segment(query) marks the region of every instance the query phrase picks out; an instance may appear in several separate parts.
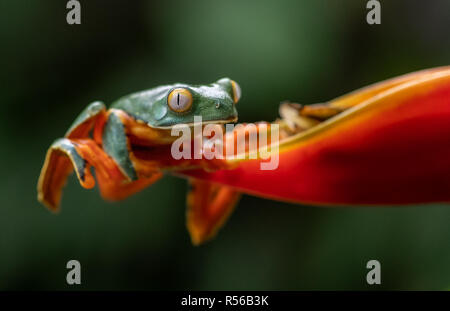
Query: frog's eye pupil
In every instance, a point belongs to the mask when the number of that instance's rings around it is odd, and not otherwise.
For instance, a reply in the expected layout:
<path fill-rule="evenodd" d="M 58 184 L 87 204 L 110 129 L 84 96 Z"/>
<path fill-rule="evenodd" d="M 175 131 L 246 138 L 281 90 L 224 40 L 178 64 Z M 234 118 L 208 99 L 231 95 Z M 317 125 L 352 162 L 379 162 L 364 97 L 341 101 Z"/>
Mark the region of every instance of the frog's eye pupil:
<path fill-rule="evenodd" d="M 191 108 L 193 100 L 192 93 L 191 95 L 190 91 L 184 88 L 178 88 L 174 89 L 169 93 L 167 103 L 170 109 L 174 111 L 179 113 L 188 111 Z"/>

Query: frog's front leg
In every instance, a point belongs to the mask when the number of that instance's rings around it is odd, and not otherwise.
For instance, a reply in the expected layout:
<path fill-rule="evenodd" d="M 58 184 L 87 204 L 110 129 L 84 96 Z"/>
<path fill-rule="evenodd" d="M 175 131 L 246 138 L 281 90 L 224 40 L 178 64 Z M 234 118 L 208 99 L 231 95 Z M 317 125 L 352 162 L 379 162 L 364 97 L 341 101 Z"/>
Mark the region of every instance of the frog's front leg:
<path fill-rule="evenodd" d="M 107 121 L 103 130 L 102 143 L 103 150 L 116 162 L 123 174 L 131 181 L 137 180 L 138 176 L 130 157 L 131 149 L 130 144 L 125 131 L 125 126 L 120 117 L 120 112 L 113 109 L 109 114 Z"/>
<path fill-rule="evenodd" d="M 65 138 L 58 139 L 48 150 L 38 183 L 38 200 L 52 210 L 58 210 L 64 185 L 69 174 L 74 170 L 81 185 L 88 189 L 94 187 L 95 181 L 89 168 L 94 167 L 96 172 L 96 176 L 102 196 L 106 199 L 113 200 L 122 199 L 140 190 L 154 182 L 162 176 L 161 172 L 154 170 L 138 176 L 131 162 L 128 147 L 129 145 L 124 126 L 115 112 L 111 112 L 108 116 L 102 104 L 94 103 L 84 110 L 67 133 Z M 92 138 L 88 137 L 92 129 L 94 133 Z"/>
<path fill-rule="evenodd" d="M 149 166 L 141 165 L 136 158 L 133 153 L 130 142 L 127 135 L 127 127 L 130 120 L 129 116 L 120 110 L 111 109 L 106 123 L 103 130 L 102 141 L 102 147 L 105 154 L 111 158 L 116 165 L 125 180 L 118 181 L 113 179 L 111 180 L 105 175 L 105 179 L 98 178 L 101 193 L 103 198 L 111 200 L 119 200 L 127 197 L 141 190 L 162 177 L 162 172 L 153 166 Z"/>
<path fill-rule="evenodd" d="M 134 180 L 130 181 L 116 161 L 105 152 L 93 141 L 89 139 L 75 141 L 77 151 L 87 162 L 87 163 L 95 168 L 96 176 L 102 197 L 108 200 L 114 201 L 123 199 L 139 191 L 158 180 L 158 179 L 162 177 L 162 173 L 158 171 L 154 171 L 153 174 L 147 174 Z"/>

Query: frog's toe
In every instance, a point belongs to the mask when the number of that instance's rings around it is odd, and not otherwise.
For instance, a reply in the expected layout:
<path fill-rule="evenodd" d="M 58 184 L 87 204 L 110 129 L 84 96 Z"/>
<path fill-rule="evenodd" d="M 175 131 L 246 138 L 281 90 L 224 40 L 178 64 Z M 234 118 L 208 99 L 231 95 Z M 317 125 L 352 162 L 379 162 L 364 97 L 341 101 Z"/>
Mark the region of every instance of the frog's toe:
<path fill-rule="evenodd" d="M 95 181 L 90 171 L 86 161 L 77 151 L 75 145 L 71 140 L 64 138 L 55 141 L 49 149 L 46 156 L 45 162 L 40 175 L 37 188 L 38 192 L 38 200 L 50 209 L 54 211 L 58 210 L 64 185 L 69 174 L 74 170 L 82 186 L 86 188 L 91 188 L 95 185 Z"/>

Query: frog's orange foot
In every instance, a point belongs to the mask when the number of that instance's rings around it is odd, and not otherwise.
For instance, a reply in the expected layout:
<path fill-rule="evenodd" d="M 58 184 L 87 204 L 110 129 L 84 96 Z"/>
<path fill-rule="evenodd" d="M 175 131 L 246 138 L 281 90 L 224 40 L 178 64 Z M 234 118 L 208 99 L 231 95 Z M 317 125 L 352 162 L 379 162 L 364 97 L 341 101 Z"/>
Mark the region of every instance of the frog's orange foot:
<path fill-rule="evenodd" d="M 50 209 L 54 211 L 58 210 L 61 200 L 62 190 L 66 182 L 67 177 L 74 170 L 80 183 L 84 188 L 89 189 L 95 187 L 95 181 L 90 169 L 91 167 L 95 168 L 96 175 L 102 197 L 108 200 L 120 200 L 142 189 L 155 181 L 161 177 L 162 173 L 156 171 L 153 175 L 141 178 L 135 181 L 130 181 L 126 176 L 119 168 L 112 158 L 107 155 L 92 139 L 73 139 L 63 138 L 57 140 L 49 149 L 38 183 L 38 200 Z"/>
<path fill-rule="evenodd" d="M 240 193 L 230 187 L 220 185 L 207 182 L 201 180 L 191 179 L 189 182 L 189 189 L 187 197 L 187 226 L 193 245 L 199 245 L 214 237 L 219 229 L 221 228 L 231 214 L 240 197 Z"/>
<path fill-rule="evenodd" d="M 55 141 L 50 148 L 47 153 L 44 165 L 42 169 L 37 188 L 38 192 L 38 200 L 48 207 L 50 209 L 54 211 L 58 209 L 60 202 L 62 189 L 64 186 L 68 176 L 74 169 L 82 187 L 89 188 L 87 189 L 94 187 L 95 183 L 94 179 L 85 160 L 77 151 L 73 142 L 69 139 L 63 138 Z"/>

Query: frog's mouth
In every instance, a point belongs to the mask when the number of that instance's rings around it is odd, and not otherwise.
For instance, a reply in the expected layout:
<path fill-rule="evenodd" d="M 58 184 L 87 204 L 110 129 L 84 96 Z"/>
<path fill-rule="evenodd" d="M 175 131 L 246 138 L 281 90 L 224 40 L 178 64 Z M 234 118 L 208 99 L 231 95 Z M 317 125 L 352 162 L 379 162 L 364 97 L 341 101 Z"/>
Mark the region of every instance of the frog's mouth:
<path fill-rule="evenodd" d="M 192 127 L 196 125 L 200 125 L 217 124 L 225 124 L 236 123 L 238 119 L 238 117 L 236 116 L 231 117 L 233 118 L 225 119 L 212 120 L 197 122 L 187 123 L 185 124 L 191 127 Z"/>
<path fill-rule="evenodd" d="M 192 128 L 196 126 L 202 126 L 210 124 L 214 124 L 223 125 L 228 124 L 235 123 L 239 120 L 237 116 L 234 116 L 228 119 L 224 119 L 210 120 L 198 122 L 194 122 L 182 123 L 173 125 L 165 126 L 150 126 L 153 128 L 165 130 L 169 130 L 177 126 L 183 125 Z"/>

